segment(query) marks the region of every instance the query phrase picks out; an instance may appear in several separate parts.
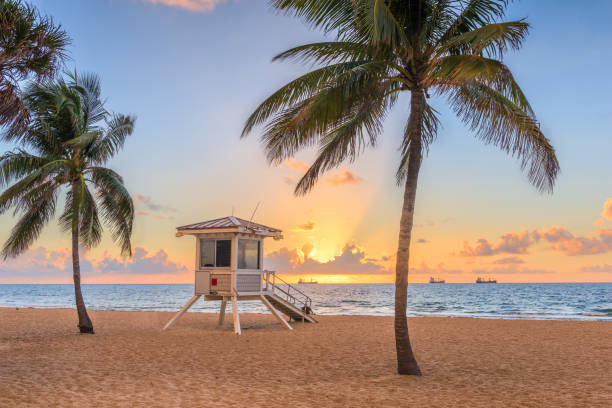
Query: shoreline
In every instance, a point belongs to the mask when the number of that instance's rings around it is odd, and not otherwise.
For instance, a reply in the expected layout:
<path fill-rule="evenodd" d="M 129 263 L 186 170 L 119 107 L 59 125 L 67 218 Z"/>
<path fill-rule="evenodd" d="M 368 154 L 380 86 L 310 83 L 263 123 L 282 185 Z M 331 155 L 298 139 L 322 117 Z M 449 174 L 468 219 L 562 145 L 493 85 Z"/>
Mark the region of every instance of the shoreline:
<path fill-rule="evenodd" d="M 526 313 L 517 312 L 515 317 L 511 317 L 512 315 L 495 315 L 491 316 L 481 315 L 434 314 L 414 313 L 406 315 L 409 318 L 426 318 L 473 319 L 482 320 L 535 321 L 600 322 L 608 322 L 612 323 L 612 314 L 584 314 L 583 317 L 565 317 L 535 318 L 541 314 Z M 158 313 L 176 313 L 180 309 L 174 310 L 159 310 L 159 308 L 141 309 L 143 308 L 113 308 L 97 309 L 88 307 L 88 311 L 129 312 Z M 20 310 L 24 309 L 43 310 L 65 310 L 76 311 L 76 308 L 51 306 L 47 307 L 35 306 L 0 306 L 0 311 L 5 310 Z M 343 317 L 348 316 L 377 317 L 393 317 L 393 315 L 369 314 L 316 314 L 315 316 Z M 187 313 L 196 313 L 208 315 L 216 315 L 219 311 L 190 309 Z M 268 313 L 247 312 L 244 314 L 263 315 L 268 315 Z M 519 316 L 534 316 L 532 317 L 521 317 Z M 229 312 L 231 312 L 231 307 L 228 307 Z"/>
<path fill-rule="evenodd" d="M 396 374 L 393 317 L 318 315 L 319 324 L 293 323 L 294 331 L 285 330 L 270 314 L 241 314 L 243 334 L 236 337 L 229 318 L 223 327 L 217 327 L 217 316 L 211 313 L 188 313 L 168 331 L 161 330 L 173 312 L 90 311 L 96 335 L 79 335 L 76 314 L 73 309 L 23 309 L 1 308 L 0 317 L 0 406 L 130 406 L 189 407 L 193 406 L 340 407 L 396 406 L 457 407 L 516 407 L 531 406 L 554 407 L 607 407 L 612 405 L 612 379 L 608 376 L 612 362 L 612 324 L 600 321 L 546 321 L 456 318 L 409 318 L 410 336 L 424 377 L 400 376 Z"/>

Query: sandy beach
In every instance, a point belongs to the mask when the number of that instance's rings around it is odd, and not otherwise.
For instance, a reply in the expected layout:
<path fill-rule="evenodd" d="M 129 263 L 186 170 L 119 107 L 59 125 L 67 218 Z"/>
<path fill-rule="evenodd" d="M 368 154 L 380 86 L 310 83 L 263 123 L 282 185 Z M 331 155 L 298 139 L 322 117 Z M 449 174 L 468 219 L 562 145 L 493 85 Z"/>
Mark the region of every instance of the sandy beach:
<path fill-rule="evenodd" d="M 105 407 L 128 406 L 165 407 L 233 406 L 300 407 L 354 406 L 485 407 L 612 407 L 612 323 L 599 322 L 491 320 L 464 318 L 410 318 L 414 346 L 424 374 L 421 378 L 397 376 L 395 370 L 392 317 L 320 316 L 320 324 L 296 324 L 293 332 L 286 331 L 269 315 L 243 315 L 243 336 L 232 333 L 231 318 L 220 330 L 216 325 L 216 315 L 190 312 L 168 332 L 159 330 L 172 314 L 157 312 L 90 311 L 98 334 L 82 335 L 76 333 L 75 311 L 63 309 L 0 309 L 0 407 L 43 406 L 88 406 Z"/>

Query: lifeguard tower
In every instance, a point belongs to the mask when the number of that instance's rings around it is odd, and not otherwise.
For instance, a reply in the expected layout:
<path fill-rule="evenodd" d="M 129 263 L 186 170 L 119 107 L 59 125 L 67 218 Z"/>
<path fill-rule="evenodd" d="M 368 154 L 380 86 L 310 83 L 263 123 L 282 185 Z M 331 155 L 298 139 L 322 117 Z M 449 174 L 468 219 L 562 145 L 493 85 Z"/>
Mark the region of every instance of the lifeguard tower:
<path fill-rule="evenodd" d="M 238 301 L 249 300 L 260 300 L 267 308 L 287 329 L 292 330 L 291 325 L 283 318 L 282 313 L 291 320 L 315 323 L 312 313 L 312 299 L 296 288 L 279 278 L 274 271 L 263 270 L 263 240 L 269 236 L 276 240 L 282 239 L 283 231 L 232 216 L 178 227 L 176 236 L 192 235 L 196 237 L 196 253 L 194 277 L 194 295 L 180 311 L 165 325 L 164 330 L 170 328 L 201 296 L 206 301 L 221 301 L 218 325 L 223 324 L 227 302 L 232 301 L 234 332 L 241 335 L 238 307 Z"/>

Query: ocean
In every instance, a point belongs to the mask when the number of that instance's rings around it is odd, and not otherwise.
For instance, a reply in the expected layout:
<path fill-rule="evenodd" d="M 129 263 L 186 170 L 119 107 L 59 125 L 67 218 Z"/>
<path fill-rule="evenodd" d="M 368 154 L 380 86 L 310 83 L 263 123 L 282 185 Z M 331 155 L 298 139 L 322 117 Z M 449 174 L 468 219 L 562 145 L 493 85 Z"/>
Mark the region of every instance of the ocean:
<path fill-rule="evenodd" d="M 408 316 L 444 316 L 513 319 L 596 320 L 612 321 L 612 283 L 553 283 L 541 284 L 409 284 Z M 87 308 L 97 310 L 178 311 L 193 295 L 193 285 L 185 284 L 151 285 L 147 284 L 127 285 L 82 285 Z M 390 284 L 318 284 L 297 286 L 313 299 L 313 308 L 316 314 L 393 316 L 394 310 L 394 286 Z M 72 285 L 66 284 L 0 284 L 0 307 L 32 308 L 74 308 L 74 295 Z M 239 304 L 240 313 L 269 313 L 258 301 L 244 301 Z M 220 302 L 204 302 L 200 300 L 189 310 L 193 312 L 218 313 Z"/>

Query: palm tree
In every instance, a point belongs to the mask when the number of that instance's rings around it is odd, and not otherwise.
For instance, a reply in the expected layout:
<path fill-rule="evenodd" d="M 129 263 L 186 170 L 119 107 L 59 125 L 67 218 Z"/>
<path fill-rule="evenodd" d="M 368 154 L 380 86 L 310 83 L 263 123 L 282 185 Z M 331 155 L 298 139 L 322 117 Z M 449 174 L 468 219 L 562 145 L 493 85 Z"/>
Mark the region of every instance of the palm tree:
<path fill-rule="evenodd" d="M 123 255 L 131 256 L 131 236 L 134 214 L 134 205 L 120 175 L 104 166 L 122 147 L 127 136 L 133 132 L 135 118 L 129 116 L 108 113 L 101 99 L 99 78 L 92 74 L 79 75 L 75 74 L 65 79 L 30 84 L 24 96 L 24 102 L 33 117 L 25 132 L 15 132 L 10 129 L 3 135 L 4 140 L 16 142 L 24 148 L 0 155 L 0 187 L 15 182 L 0 195 L 0 215 L 12 207 L 21 215 L 1 251 L 3 258 L 15 257 L 28 249 L 54 214 L 60 192 L 65 189 L 65 207 L 58 221 L 62 230 L 71 232 L 74 288 L 80 333 L 93 333 L 93 326 L 87 312 L 81 291 L 80 278 L 79 243 L 88 248 L 98 245 L 102 236 L 101 217 L 110 229 L 114 240 L 119 244 Z"/>
<path fill-rule="evenodd" d="M 0 126 L 9 126 L 23 131 L 27 125 L 29 114 L 19 95 L 19 83 L 32 76 L 39 81 L 51 78 L 55 75 L 57 67 L 65 57 L 65 50 L 70 41 L 66 32 L 49 17 L 43 16 L 33 7 L 21 0 L 0 0 Z"/>
<path fill-rule="evenodd" d="M 502 59 L 506 51 L 519 49 L 528 32 L 529 24 L 524 20 L 503 22 L 507 0 L 273 0 L 271 5 L 282 12 L 300 17 L 309 24 L 335 36 L 335 40 L 298 46 L 276 56 L 274 60 L 295 60 L 312 63 L 317 68 L 290 82 L 266 99 L 247 120 L 242 137 L 251 132 L 255 126 L 265 123 L 262 139 L 270 163 L 279 163 L 304 148 L 318 146 L 318 155 L 296 187 L 296 195 L 305 194 L 314 186 L 320 174 L 347 161 L 354 161 L 366 147 L 374 146 L 383 128 L 384 118 L 402 93 L 410 94 L 410 109 L 401 144 L 397 180 L 404 188 L 396 262 L 395 317 L 394 321 L 398 370 L 400 374 L 421 375 L 410 344 L 406 315 L 410 244 L 418 177 L 423 156 L 437 135 L 439 122 L 438 113 L 430 103 L 430 94 L 446 101 L 458 116 L 479 138 L 518 158 L 530 181 L 541 191 L 552 191 L 559 167 L 553 147 L 541 131 L 528 101 Z"/>

